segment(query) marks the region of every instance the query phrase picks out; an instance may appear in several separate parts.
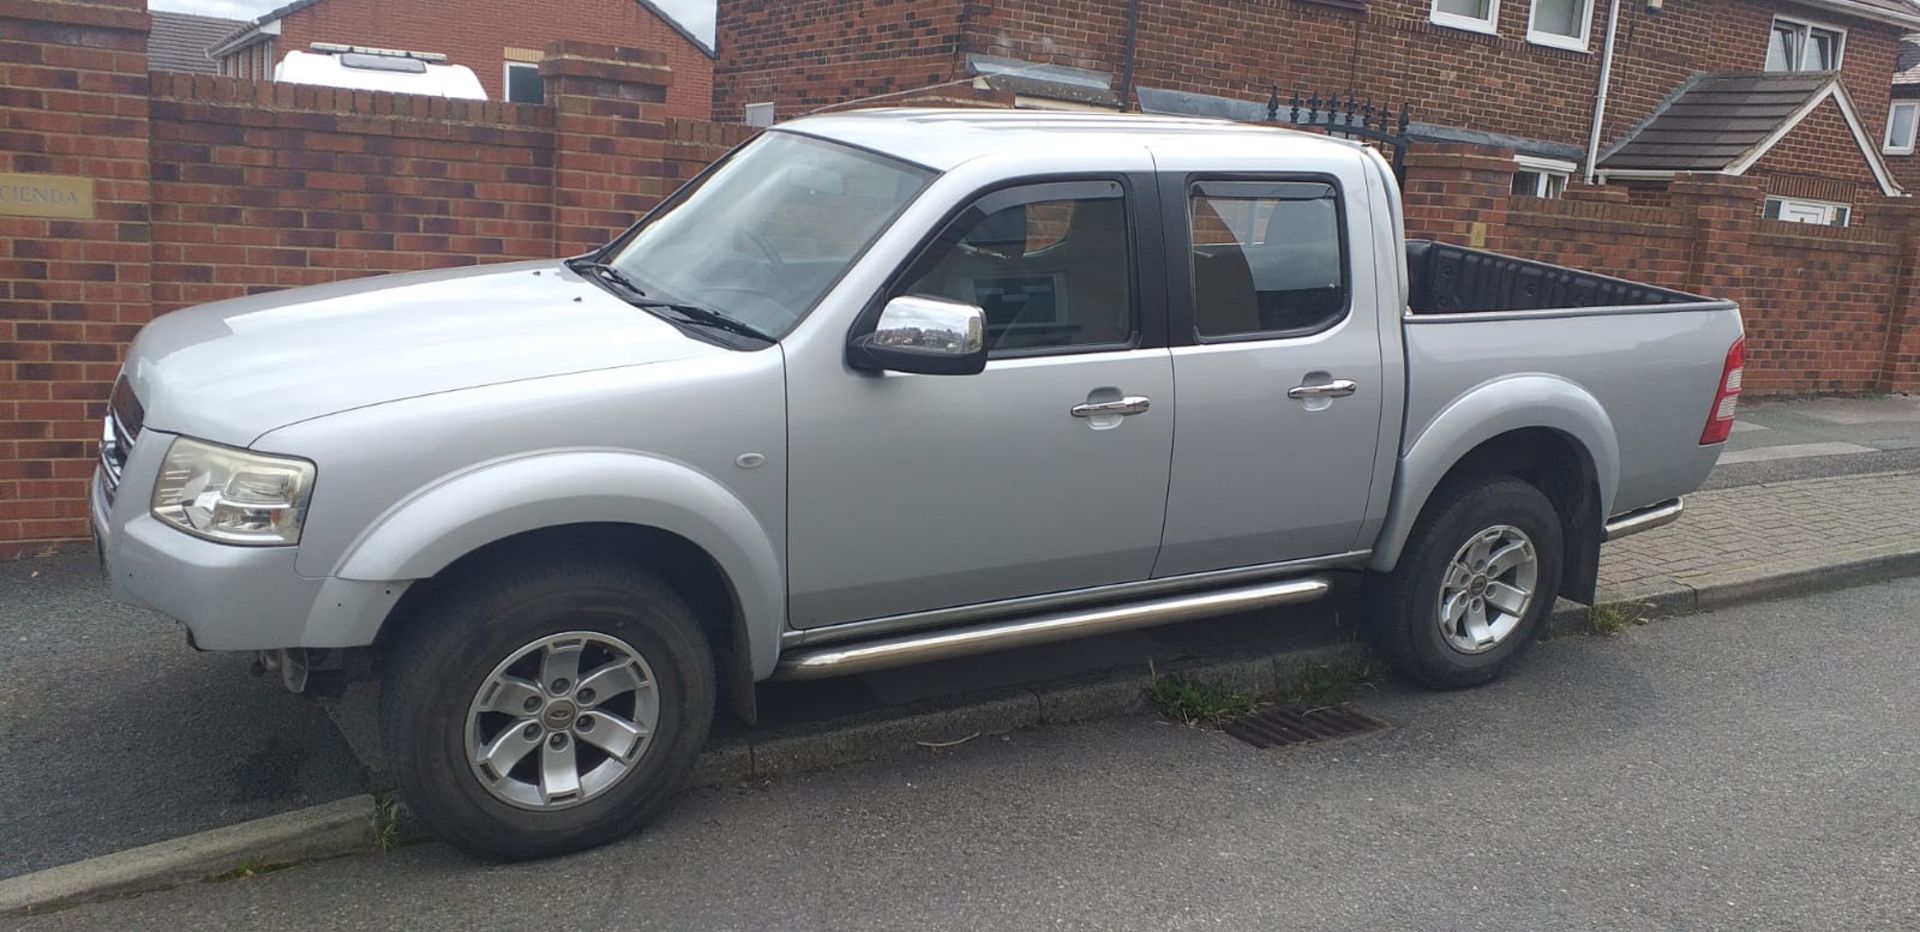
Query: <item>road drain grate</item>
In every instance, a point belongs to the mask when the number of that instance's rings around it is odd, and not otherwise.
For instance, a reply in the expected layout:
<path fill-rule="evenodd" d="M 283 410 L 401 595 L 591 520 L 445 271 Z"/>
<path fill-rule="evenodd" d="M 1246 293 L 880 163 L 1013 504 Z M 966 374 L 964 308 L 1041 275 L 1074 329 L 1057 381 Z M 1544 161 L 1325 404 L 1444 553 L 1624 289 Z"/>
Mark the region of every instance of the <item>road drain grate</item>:
<path fill-rule="evenodd" d="M 1224 732 L 1258 748 L 1268 748 L 1326 741 L 1387 729 L 1387 723 L 1345 706 L 1317 708 L 1304 712 L 1273 708 L 1233 719 L 1222 726 Z"/>

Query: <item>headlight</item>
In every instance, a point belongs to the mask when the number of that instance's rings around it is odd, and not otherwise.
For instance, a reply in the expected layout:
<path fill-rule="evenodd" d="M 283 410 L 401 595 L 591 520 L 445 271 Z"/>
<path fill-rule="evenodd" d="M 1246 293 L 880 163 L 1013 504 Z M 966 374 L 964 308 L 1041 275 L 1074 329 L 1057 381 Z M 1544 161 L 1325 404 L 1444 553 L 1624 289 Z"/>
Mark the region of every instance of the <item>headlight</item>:
<path fill-rule="evenodd" d="M 266 455 L 210 444 L 182 437 L 172 440 L 150 503 L 155 517 L 192 534 L 224 543 L 251 545 L 297 545 L 316 470 L 312 463 L 303 460 Z"/>

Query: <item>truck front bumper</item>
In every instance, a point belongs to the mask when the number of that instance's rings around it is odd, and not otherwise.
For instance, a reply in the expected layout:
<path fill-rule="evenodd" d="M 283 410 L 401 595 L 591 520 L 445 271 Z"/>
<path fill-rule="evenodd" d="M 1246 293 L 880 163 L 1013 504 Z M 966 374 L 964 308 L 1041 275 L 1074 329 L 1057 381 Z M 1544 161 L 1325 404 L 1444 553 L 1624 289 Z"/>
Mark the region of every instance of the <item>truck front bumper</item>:
<path fill-rule="evenodd" d="M 97 467 L 91 487 L 91 524 L 103 571 L 116 598 L 152 609 L 184 624 L 193 645 L 202 650 L 249 651 L 302 647 L 350 647 L 368 644 L 406 585 L 304 577 L 295 570 L 297 547 L 250 547 L 221 544 L 186 534 L 155 519 L 146 507 L 170 436 L 149 431 L 135 444 L 121 473 L 120 485 L 110 496 L 104 471 Z"/>

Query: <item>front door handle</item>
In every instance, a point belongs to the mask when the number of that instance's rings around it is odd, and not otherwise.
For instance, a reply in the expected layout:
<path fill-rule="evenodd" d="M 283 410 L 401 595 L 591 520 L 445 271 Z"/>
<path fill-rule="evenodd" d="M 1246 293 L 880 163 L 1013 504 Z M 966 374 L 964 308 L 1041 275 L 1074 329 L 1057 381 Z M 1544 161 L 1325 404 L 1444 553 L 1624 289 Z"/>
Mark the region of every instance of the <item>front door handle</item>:
<path fill-rule="evenodd" d="M 1129 416 L 1146 412 L 1150 406 L 1150 398 L 1143 396 L 1127 396 L 1118 400 L 1106 402 L 1090 402 L 1073 405 L 1069 410 L 1071 416 L 1079 418 L 1089 418 L 1108 415 Z"/>
<path fill-rule="evenodd" d="M 1357 392 L 1359 386 L 1353 380 L 1337 379 L 1324 383 L 1299 385 L 1287 390 L 1287 396 L 1292 399 L 1339 398 L 1351 396 Z"/>

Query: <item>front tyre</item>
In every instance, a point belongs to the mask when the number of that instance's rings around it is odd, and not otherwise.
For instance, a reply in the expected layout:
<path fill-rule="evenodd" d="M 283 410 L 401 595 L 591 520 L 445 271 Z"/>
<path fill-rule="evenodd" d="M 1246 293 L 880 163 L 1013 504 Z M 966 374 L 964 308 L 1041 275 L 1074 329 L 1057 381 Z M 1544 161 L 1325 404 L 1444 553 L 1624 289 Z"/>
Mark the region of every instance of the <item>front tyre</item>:
<path fill-rule="evenodd" d="M 641 570 L 596 556 L 560 557 L 479 577 L 444 594 L 415 619 L 394 647 L 382 688 L 381 724 L 387 754 L 405 802 L 444 840 L 475 855 L 504 860 L 545 857 L 597 846 L 632 832 L 661 810 L 685 780 L 704 744 L 715 705 L 711 649 L 694 614 L 671 589 Z"/>
<path fill-rule="evenodd" d="M 1499 677 L 1535 638 L 1558 593 L 1563 551 L 1561 524 L 1549 500 L 1534 486 L 1510 476 L 1486 476 L 1451 482 L 1439 489 L 1417 522 L 1395 570 L 1372 579 L 1369 589 L 1369 628 L 1374 646 L 1397 672 L 1431 688 L 1448 689 L 1479 685 Z"/>

